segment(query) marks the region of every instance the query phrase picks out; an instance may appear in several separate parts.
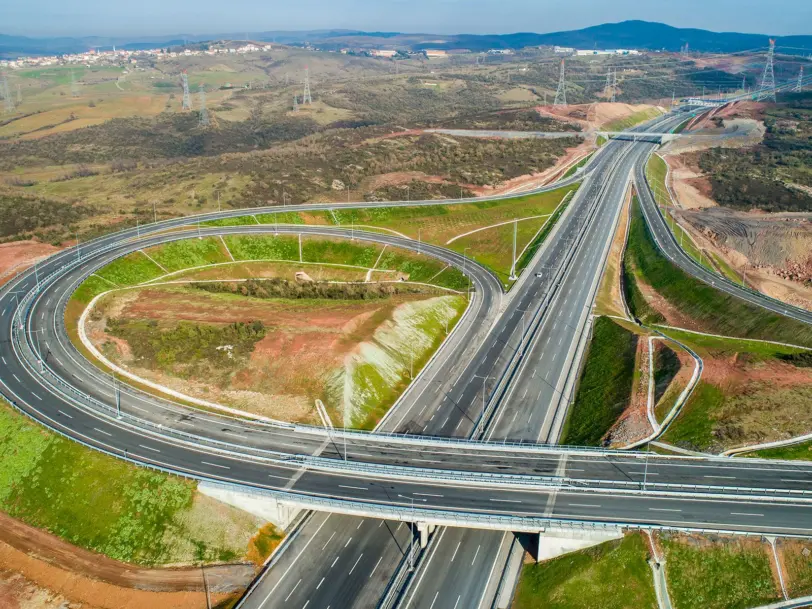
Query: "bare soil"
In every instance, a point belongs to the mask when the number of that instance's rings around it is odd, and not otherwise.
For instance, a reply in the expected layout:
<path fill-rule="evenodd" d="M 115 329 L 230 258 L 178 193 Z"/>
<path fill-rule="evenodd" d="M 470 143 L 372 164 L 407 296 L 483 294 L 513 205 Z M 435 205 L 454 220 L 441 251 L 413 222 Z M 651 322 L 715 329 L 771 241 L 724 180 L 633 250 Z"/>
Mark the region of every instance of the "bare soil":
<path fill-rule="evenodd" d="M 232 406 L 260 415 L 288 421 L 311 422 L 316 420 L 315 399 L 324 399 L 337 372 L 343 368 L 346 357 L 363 342 L 371 339 L 376 330 L 389 319 L 400 304 L 428 297 L 421 295 L 398 295 L 382 300 L 323 302 L 264 300 L 199 293 L 174 287 L 153 287 L 115 293 L 103 299 L 99 313 L 87 322 L 88 338 L 99 348 L 135 374 L 187 395 Z M 110 311 L 118 318 L 140 320 L 147 319 L 170 325 L 180 322 L 227 324 L 236 322 L 263 321 L 267 335 L 258 342 L 247 364 L 235 369 L 223 387 L 206 378 L 183 378 L 152 367 L 148 368 L 131 359 L 129 345 L 105 332 Z"/>
<path fill-rule="evenodd" d="M 42 259 L 56 252 L 60 251 L 60 248 L 47 244 L 31 240 L 27 240 L 0 244 L 0 284 L 4 283 L 10 279 L 18 272 L 24 270 L 32 265 L 37 261 Z"/>
<path fill-rule="evenodd" d="M 702 247 L 718 255 L 740 274 L 746 270 L 747 279 L 753 286 L 771 296 L 798 306 L 812 309 L 812 214 L 794 213 L 768 214 L 757 212 L 739 212 L 720 207 L 710 209 L 679 211 L 674 211 Z"/>
<path fill-rule="evenodd" d="M 599 102 L 590 104 L 571 105 L 558 107 L 554 106 L 540 106 L 535 109 L 541 114 L 562 121 L 581 126 L 585 130 L 596 130 L 615 120 L 626 118 L 638 112 L 652 108 L 650 104 L 632 104 L 605 102 Z"/>
<path fill-rule="evenodd" d="M 623 297 L 621 293 L 621 279 L 620 275 L 622 255 L 625 247 L 626 232 L 629 220 L 629 208 L 631 201 L 631 196 L 629 196 L 622 210 L 618 225 L 609 253 L 603 278 L 596 299 L 596 313 L 625 317 L 626 313 L 623 304 Z"/>
<path fill-rule="evenodd" d="M 676 195 L 678 203 L 683 209 L 701 209 L 717 206 L 716 202 L 711 197 L 711 186 L 709 180 L 703 175 L 696 162 L 697 156 L 693 153 L 683 155 L 666 155 L 664 158 L 669 166 L 671 185 Z"/>
<path fill-rule="evenodd" d="M 148 569 L 126 564 L 72 545 L 54 536 L 0 513 L 0 609 L 66 608 L 101 609 L 140 609 L 144 607 L 169 607 L 181 609 L 201 609 L 206 607 L 204 591 L 207 587 L 214 603 L 247 586 L 255 574 L 254 565 L 226 565 L 206 567 L 204 583 L 203 571 L 198 567 L 175 569 Z"/>

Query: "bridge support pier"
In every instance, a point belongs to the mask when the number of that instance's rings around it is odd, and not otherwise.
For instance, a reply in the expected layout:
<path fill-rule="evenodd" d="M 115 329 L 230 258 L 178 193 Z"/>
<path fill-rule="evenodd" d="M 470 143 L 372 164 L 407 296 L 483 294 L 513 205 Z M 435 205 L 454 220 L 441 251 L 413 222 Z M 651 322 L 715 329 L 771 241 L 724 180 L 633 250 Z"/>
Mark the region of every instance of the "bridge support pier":
<path fill-rule="evenodd" d="M 427 545 L 428 541 L 428 537 L 435 531 L 436 525 L 424 522 L 417 522 L 417 529 L 420 535 L 420 543 L 421 549 L 425 549 Z"/>

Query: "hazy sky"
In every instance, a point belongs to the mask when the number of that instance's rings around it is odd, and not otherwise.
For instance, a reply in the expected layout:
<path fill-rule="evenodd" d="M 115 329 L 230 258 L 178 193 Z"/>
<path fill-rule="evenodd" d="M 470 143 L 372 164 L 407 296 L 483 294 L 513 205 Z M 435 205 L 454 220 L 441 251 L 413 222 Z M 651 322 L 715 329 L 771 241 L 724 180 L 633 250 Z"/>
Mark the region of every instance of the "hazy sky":
<path fill-rule="evenodd" d="M 33 35 L 157 35 L 181 33 L 200 34 L 254 31 L 339 28 L 434 33 L 507 33 L 521 31 L 548 32 L 629 19 L 640 19 L 665 22 L 680 27 L 694 27 L 719 31 L 735 31 L 776 34 L 812 34 L 812 0 L 674 0 L 667 2 L 634 0 L 224 0 L 0 0 L 0 33 Z"/>

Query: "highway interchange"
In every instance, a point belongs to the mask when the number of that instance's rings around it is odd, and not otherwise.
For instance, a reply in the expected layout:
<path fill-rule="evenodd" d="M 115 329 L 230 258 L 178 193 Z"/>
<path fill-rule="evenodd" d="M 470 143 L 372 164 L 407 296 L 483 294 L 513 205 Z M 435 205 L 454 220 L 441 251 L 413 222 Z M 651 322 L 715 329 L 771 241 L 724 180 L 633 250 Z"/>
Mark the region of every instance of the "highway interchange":
<path fill-rule="evenodd" d="M 390 516 L 387 522 L 364 516 L 313 514 L 244 607 L 323 607 L 374 606 L 393 575 L 402 568 L 410 537 L 408 526 L 398 521 L 425 520 L 454 524 L 440 512 L 462 515 L 462 520 L 490 516 L 483 530 L 441 530 L 431 549 L 431 560 L 447 569 L 420 569 L 406 601 L 412 607 L 474 607 L 485 600 L 488 573 L 497 569 L 505 534 L 500 529 L 523 530 L 514 520 L 525 518 L 528 530 L 537 530 L 544 519 L 809 534 L 809 506 L 785 492 L 785 502 L 727 497 L 718 487 L 749 487 L 748 495 L 774 489 L 809 491 L 812 469 L 803 466 L 756 463 L 744 465 L 728 460 L 698 461 L 608 453 L 527 452 L 508 446 L 500 450 L 433 440 L 416 445 L 400 435 L 384 440 L 357 434 L 334 434 L 283 425 L 259 425 L 186 408 L 122 386 L 120 420 L 116 415 L 114 381 L 86 360 L 67 339 L 63 311 L 74 289 L 90 272 L 131 251 L 172 239 L 235 233 L 305 233 L 362 239 L 415 250 L 415 243 L 399 237 L 320 227 L 199 227 L 186 232 L 127 231 L 57 255 L 6 285 L 0 293 L 3 370 L 1 390 L 21 410 L 57 431 L 112 454 L 198 478 L 299 495 L 315 507 L 331 500 L 330 510 Z M 466 268 L 475 287 L 473 303 L 462 324 L 382 423 L 380 433 L 556 443 L 574 380 L 570 371 L 588 324 L 595 290 L 630 178 L 637 180 L 646 218 L 665 254 L 689 272 L 738 296 L 805 321 L 807 313 L 751 293 L 697 267 L 677 248 L 644 185 L 643 166 L 654 144 L 611 141 L 597 157 L 576 196 L 523 277 L 506 296 L 492 273 L 466 259 Z M 700 485 L 703 493 L 721 493 L 717 498 L 667 496 L 665 484 Z M 423 243 L 422 251 L 461 268 L 461 255 Z M 683 117 L 668 116 L 644 127 L 666 131 L 677 125 Z M 519 485 L 500 479 L 494 472 L 524 476 Z M 21 300 L 26 307 L 22 330 L 15 312 Z M 186 218 L 153 227 L 162 229 L 189 223 Z M 465 469 L 472 478 L 456 483 Z M 258 212 L 237 209 L 222 215 Z M 302 454 L 310 455 L 304 470 Z"/>

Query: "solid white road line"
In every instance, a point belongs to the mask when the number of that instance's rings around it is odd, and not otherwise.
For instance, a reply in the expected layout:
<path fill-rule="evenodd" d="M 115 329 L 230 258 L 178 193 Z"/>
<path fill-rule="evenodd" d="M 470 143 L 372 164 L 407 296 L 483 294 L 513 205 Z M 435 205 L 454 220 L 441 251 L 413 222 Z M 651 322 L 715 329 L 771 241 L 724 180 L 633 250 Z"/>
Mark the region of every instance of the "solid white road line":
<path fill-rule="evenodd" d="M 471 562 L 471 566 L 473 566 L 475 562 L 479 552 L 481 548 L 481 544 L 479 545 L 478 545 L 477 549 Z"/>
<path fill-rule="evenodd" d="M 368 577 L 369 578 L 371 579 L 381 562 L 383 557 L 382 555 L 378 560 L 375 566 L 370 573 Z"/>
<path fill-rule="evenodd" d="M 204 461 L 201 461 L 202 464 L 223 469 L 231 469 L 230 467 L 213 463 Z"/>
<path fill-rule="evenodd" d="M 452 562 L 453 563 L 461 544 L 461 540 L 457 545 L 454 551 L 450 562 Z"/>
<path fill-rule="evenodd" d="M 349 575 L 351 575 L 354 570 L 357 566 L 363 556 L 363 553 L 361 553 L 351 569 L 350 570 L 348 574 Z"/>

